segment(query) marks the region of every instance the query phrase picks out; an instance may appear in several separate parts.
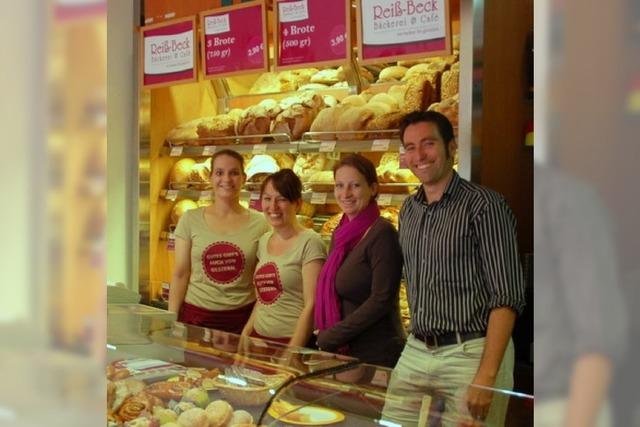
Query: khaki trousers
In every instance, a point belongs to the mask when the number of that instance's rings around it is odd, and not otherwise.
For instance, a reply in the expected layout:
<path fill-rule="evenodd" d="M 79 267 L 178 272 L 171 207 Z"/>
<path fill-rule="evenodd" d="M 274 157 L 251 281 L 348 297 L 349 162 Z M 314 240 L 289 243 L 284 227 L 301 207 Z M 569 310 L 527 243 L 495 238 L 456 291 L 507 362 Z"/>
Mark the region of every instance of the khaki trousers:
<path fill-rule="evenodd" d="M 455 426 L 470 418 L 465 401 L 466 392 L 476 373 L 484 350 L 485 338 L 472 339 L 463 343 L 430 349 L 421 341 L 410 335 L 402 354 L 391 376 L 382 417 L 386 421 L 390 421 L 405 427 L 418 425 L 420 413 L 426 409 L 431 395 L 431 417 L 439 417 L 433 412 L 442 411 L 434 402 L 444 401 L 444 412 L 439 416 L 443 426 Z M 510 339 L 496 379 L 495 388 L 505 390 L 513 390 L 513 378 L 514 356 L 513 343 Z M 494 393 L 489 413 L 483 425 L 490 426 L 503 426 L 509 402 L 508 393 Z"/>

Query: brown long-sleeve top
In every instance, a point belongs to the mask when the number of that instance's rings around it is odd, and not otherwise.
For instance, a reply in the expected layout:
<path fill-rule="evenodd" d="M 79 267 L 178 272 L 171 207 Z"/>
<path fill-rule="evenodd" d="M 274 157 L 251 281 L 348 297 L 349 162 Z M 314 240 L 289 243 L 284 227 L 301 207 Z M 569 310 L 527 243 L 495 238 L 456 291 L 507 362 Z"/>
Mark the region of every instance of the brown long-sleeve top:
<path fill-rule="evenodd" d="M 400 318 L 398 298 L 402 267 L 402 256 L 397 232 L 393 226 L 383 218 L 379 218 L 353 250 L 347 255 L 336 276 L 336 291 L 340 300 L 342 320 L 331 328 L 320 332 L 318 338 L 318 345 L 322 350 L 335 351 L 344 345 L 348 345 L 348 354 L 365 362 L 385 366 L 394 366 L 404 346 L 404 335 Z"/>

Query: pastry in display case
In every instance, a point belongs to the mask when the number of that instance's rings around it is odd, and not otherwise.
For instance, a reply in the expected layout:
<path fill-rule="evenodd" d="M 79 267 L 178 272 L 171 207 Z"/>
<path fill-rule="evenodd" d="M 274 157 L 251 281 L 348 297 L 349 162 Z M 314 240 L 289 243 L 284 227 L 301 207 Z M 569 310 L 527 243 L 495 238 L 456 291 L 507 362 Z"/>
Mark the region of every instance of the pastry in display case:
<path fill-rule="evenodd" d="M 146 425 L 150 426 L 174 424 L 180 426 L 213 426 L 252 425 L 263 421 L 269 405 L 280 388 L 300 377 L 319 372 L 331 371 L 343 366 L 356 363 L 354 359 L 301 348 L 290 348 L 281 344 L 241 337 L 226 333 L 159 319 L 163 326 L 152 331 L 139 329 L 136 322 L 128 322 L 127 336 L 139 334 L 140 338 L 134 345 L 122 344 L 118 336 L 112 336 L 107 346 L 107 425 L 116 426 Z"/>

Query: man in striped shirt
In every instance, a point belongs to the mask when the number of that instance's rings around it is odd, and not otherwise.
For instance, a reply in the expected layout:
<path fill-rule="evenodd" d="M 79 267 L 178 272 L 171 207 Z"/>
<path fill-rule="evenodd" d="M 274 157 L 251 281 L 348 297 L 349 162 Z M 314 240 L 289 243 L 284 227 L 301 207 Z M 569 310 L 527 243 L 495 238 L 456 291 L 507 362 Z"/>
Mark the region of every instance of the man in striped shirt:
<path fill-rule="evenodd" d="M 409 425 L 416 423 L 416 409 L 405 403 L 425 394 L 434 394 L 445 399 L 445 411 L 442 418 L 446 424 L 470 417 L 492 426 L 503 424 L 508 403 L 507 398 L 492 392 L 490 388 L 510 390 L 513 386 L 513 346 L 511 335 L 516 316 L 524 307 L 524 282 L 517 251 L 515 218 L 502 196 L 493 191 L 463 179 L 453 169 L 453 158 L 457 147 L 451 122 L 439 112 L 413 112 L 404 118 L 400 130 L 406 164 L 422 183 L 417 193 L 406 200 L 400 212 L 399 229 L 411 317 L 411 333 L 391 380 L 388 392 L 404 397 L 405 405 L 387 402 L 383 417 Z"/>

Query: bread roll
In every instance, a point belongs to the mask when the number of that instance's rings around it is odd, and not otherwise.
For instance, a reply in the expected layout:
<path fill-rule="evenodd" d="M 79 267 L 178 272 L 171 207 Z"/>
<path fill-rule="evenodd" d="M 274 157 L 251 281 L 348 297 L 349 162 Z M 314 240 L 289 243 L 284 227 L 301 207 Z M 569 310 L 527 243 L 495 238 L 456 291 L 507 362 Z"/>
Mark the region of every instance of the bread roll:
<path fill-rule="evenodd" d="M 280 82 L 278 78 L 277 73 L 272 72 L 268 72 L 260 75 L 249 90 L 250 94 L 276 93 L 281 91 L 281 87 Z"/>
<path fill-rule="evenodd" d="M 322 98 L 325 105 L 325 107 L 333 107 L 337 105 L 338 103 L 338 101 L 334 96 L 330 95 L 323 95 Z"/>
<path fill-rule="evenodd" d="M 295 158 L 292 154 L 284 153 L 274 153 L 270 155 L 276 160 L 276 161 L 280 169 L 293 169 L 293 167 L 295 163 Z"/>
<path fill-rule="evenodd" d="M 205 161 L 200 163 L 196 163 L 192 166 L 189 180 L 192 184 L 195 189 L 203 190 L 209 187 L 209 183 L 211 172 L 211 168 L 210 159 L 207 159 L 208 163 Z"/>
<path fill-rule="evenodd" d="M 369 83 L 369 84 L 375 82 L 375 78 L 373 74 L 366 68 L 361 66 L 360 68 L 359 66 L 359 74 L 362 80 L 363 81 Z"/>
<path fill-rule="evenodd" d="M 318 72 L 311 76 L 310 83 L 319 83 L 328 85 L 332 85 L 341 81 L 345 80 L 345 75 L 343 70 L 333 69 L 326 69 Z"/>
<path fill-rule="evenodd" d="M 393 97 L 399 107 L 403 106 L 406 93 L 408 85 L 403 84 L 397 84 L 399 85 L 394 85 L 389 88 L 388 92 L 387 92 L 389 96 Z"/>
<path fill-rule="evenodd" d="M 177 161 L 174 165 L 170 173 L 170 177 L 169 181 L 171 186 L 174 188 L 185 188 L 179 184 L 185 184 L 189 182 L 192 168 L 196 163 L 194 159 L 188 158 L 184 158 Z"/>
<path fill-rule="evenodd" d="M 333 171 L 318 171 L 309 177 L 308 182 L 314 183 L 335 185 Z"/>
<path fill-rule="evenodd" d="M 315 173 L 332 167 L 331 162 L 329 162 L 325 153 L 302 153 L 297 156 L 293 169 L 294 173 L 299 176 L 302 181 L 305 182 Z"/>
<path fill-rule="evenodd" d="M 400 80 L 404 76 L 407 71 L 407 67 L 397 66 L 391 66 L 384 69 L 379 73 L 378 81 L 383 81 Z"/>
<path fill-rule="evenodd" d="M 299 87 L 298 91 L 315 90 L 319 90 L 326 89 L 330 86 L 324 85 L 326 84 L 314 83 L 308 83 Z"/>
<path fill-rule="evenodd" d="M 344 105 L 359 106 L 363 106 L 368 102 L 364 99 L 365 98 L 358 95 L 349 95 L 343 99 L 341 103 Z"/>
<path fill-rule="evenodd" d="M 392 111 L 392 106 L 391 108 L 388 104 L 381 102 L 370 102 L 366 104 L 365 104 L 364 108 L 366 108 L 374 112 L 375 116 L 380 116 L 388 113 Z"/>
<path fill-rule="evenodd" d="M 389 105 L 390 109 L 392 110 L 396 110 L 400 107 L 398 103 L 394 97 L 386 93 L 378 93 L 369 99 L 368 103 L 380 102 Z"/>

